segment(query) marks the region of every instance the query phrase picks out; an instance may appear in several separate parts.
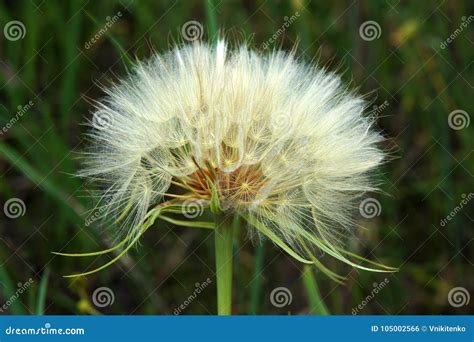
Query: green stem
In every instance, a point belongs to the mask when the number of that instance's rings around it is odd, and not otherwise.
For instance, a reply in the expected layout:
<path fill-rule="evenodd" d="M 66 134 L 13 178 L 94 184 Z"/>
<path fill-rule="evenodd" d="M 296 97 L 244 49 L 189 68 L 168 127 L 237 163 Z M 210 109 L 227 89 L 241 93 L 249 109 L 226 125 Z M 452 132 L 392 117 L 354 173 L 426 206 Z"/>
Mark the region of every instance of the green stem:
<path fill-rule="evenodd" d="M 217 290 L 218 315 L 231 315 L 232 283 L 232 268 L 233 248 L 232 250 L 233 237 L 232 224 L 233 220 L 233 216 L 227 216 L 221 213 L 217 213 L 215 216 L 215 248 L 216 268 Z"/>
<path fill-rule="evenodd" d="M 49 272 L 50 274 L 49 268 L 46 268 L 44 272 L 43 273 L 39 288 L 38 295 L 38 300 L 36 310 L 36 315 L 44 315 L 44 311 L 46 298 L 46 294 L 48 285 Z"/>
<path fill-rule="evenodd" d="M 218 27 L 217 20 L 215 5 L 213 0 L 205 0 L 206 4 L 206 8 L 207 22 L 208 23 L 210 40 L 213 44 L 215 44 L 217 40 Z"/>
<path fill-rule="evenodd" d="M 303 276 L 302 275 L 304 285 L 309 299 L 310 309 L 310 314 L 321 315 L 328 315 L 330 314 L 323 301 L 321 297 L 317 283 L 312 268 L 308 265 L 304 265 Z"/>

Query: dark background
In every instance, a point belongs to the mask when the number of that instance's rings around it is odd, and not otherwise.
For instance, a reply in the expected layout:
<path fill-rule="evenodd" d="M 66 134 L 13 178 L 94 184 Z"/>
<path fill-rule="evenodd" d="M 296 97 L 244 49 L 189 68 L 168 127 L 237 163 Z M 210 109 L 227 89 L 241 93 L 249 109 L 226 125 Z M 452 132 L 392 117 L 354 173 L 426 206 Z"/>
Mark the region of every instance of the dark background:
<path fill-rule="evenodd" d="M 360 305 L 359 314 L 473 314 L 474 300 L 466 296 L 474 291 L 473 201 L 469 195 L 474 192 L 473 123 L 468 124 L 473 115 L 474 47 L 474 3 L 470 1 L 215 1 L 209 5 L 202 1 L 0 1 L 0 124 L 3 128 L 0 135 L 0 304 L 11 302 L 0 314 L 170 314 L 193 294 L 195 283 L 212 282 L 181 314 L 214 314 L 216 309 L 212 233 L 158 223 L 142 239 L 140 245 L 114 265 L 100 272 L 74 282 L 61 275 L 84 271 L 108 261 L 108 256 L 79 259 L 54 256 L 51 251 L 85 252 L 108 248 L 111 234 L 94 223 L 84 226 L 90 206 L 81 180 L 71 176 L 79 167 L 75 153 L 83 148 L 81 123 L 90 117 L 90 101 L 103 95 L 98 84 L 107 84 L 126 73 L 128 56 L 142 58 L 165 51 L 176 41 L 183 41 L 182 27 L 191 20 L 201 22 L 205 30 L 203 40 L 214 30 L 212 14 L 231 41 L 243 41 L 260 50 L 277 45 L 289 50 L 298 40 L 297 55 L 340 72 L 353 89 L 365 94 L 380 117 L 379 126 L 388 138 L 385 146 L 396 157 L 382 168 L 383 194 L 368 194 L 380 203 L 378 216 L 369 219 L 358 214 L 357 219 L 366 229 L 357 229 L 348 244 L 351 250 L 369 258 L 401 268 L 395 275 L 356 271 L 325 256 L 320 256 L 334 271 L 349 276 L 346 285 L 339 285 L 317 272 L 321 294 L 331 314 L 350 314 Z M 301 275 L 302 267 L 269 242 L 253 243 L 240 234 L 234 268 L 234 314 L 306 314 L 312 311 Z M 292 294 L 292 302 L 281 308 L 271 305 L 270 292 L 277 287 L 286 287 Z M 94 305 L 93 292 L 106 286 L 114 297 L 105 307 Z M 15 20 L 21 23 L 19 36 L 5 32 L 5 26 Z M 366 37 L 361 29 L 369 22 L 375 30 L 375 36 Z M 374 286 L 386 279 L 388 284 L 372 297 Z M 461 307 L 451 303 L 456 292 L 461 296 Z M 10 213 L 12 203 L 20 204 L 18 214 Z M 31 277 L 32 283 L 19 294 L 17 289 L 25 287 Z"/>

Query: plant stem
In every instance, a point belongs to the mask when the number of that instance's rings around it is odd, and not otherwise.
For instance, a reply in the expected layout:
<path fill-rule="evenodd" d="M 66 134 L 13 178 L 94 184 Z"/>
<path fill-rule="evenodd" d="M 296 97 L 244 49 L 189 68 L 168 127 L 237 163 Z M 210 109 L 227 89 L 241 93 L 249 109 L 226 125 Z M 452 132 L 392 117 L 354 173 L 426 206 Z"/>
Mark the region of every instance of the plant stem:
<path fill-rule="evenodd" d="M 216 43 L 217 39 L 218 26 L 216 12 L 214 2 L 211 0 L 205 0 L 206 4 L 206 11 L 209 34 L 210 41 L 214 44 Z"/>
<path fill-rule="evenodd" d="M 36 310 L 36 315 L 43 315 L 45 306 L 46 295 L 48 284 L 48 280 L 50 271 L 47 267 L 43 273 L 39 288 L 38 295 L 38 300 Z"/>
<path fill-rule="evenodd" d="M 317 283 L 312 269 L 310 265 L 305 265 L 303 273 L 303 281 L 309 300 L 310 306 L 310 310 L 309 314 L 322 315 L 328 315 L 330 314 L 323 301 L 321 297 Z"/>
<path fill-rule="evenodd" d="M 231 315 L 232 285 L 232 268 L 233 248 L 232 250 L 233 235 L 232 226 L 233 220 L 233 216 L 227 216 L 221 213 L 215 213 L 215 248 L 216 268 L 217 290 L 218 315 Z"/>

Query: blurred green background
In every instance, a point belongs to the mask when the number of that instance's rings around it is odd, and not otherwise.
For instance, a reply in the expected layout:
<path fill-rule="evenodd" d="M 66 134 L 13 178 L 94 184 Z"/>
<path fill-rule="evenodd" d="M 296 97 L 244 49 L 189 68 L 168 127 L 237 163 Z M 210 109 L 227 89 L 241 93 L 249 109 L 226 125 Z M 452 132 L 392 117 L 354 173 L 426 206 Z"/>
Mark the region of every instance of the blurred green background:
<path fill-rule="evenodd" d="M 384 194 L 369 194 L 376 205 L 375 215 L 357 215 L 357 220 L 368 229 L 357 229 L 349 244 L 351 251 L 401 269 L 395 275 L 358 272 L 321 254 L 321 259 L 333 269 L 349 278 L 342 286 L 315 272 L 322 298 L 331 314 L 468 314 L 474 312 L 474 242 L 474 194 L 473 126 L 474 42 L 474 3 L 470 1 L 231 1 L 77 1 L 2 1 L 0 5 L 0 168 L 0 314 L 173 314 L 183 304 L 180 314 L 214 314 L 216 310 L 212 232 L 174 227 L 160 222 L 142 238 L 141 245 L 108 269 L 74 282 L 61 276 L 83 271 L 108 261 L 108 256 L 78 259 L 53 256 L 50 251 L 83 252 L 107 248 L 111 243 L 110 232 L 87 220 L 90 207 L 82 181 L 72 176 L 80 168 L 75 153 L 83 148 L 81 123 L 90 118 L 91 100 L 103 96 L 99 84 L 106 85 L 127 73 L 128 58 L 148 58 L 154 51 L 164 52 L 176 41 L 186 41 L 186 28 L 195 21 L 203 24 L 205 40 L 217 27 L 223 29 L 230 40 L 245 41 L 262 51 L 278 46 L 289 50 L 298 42 L 297 53 L 303 60 L 316 62 L 341 73 L 344 79 L 372 102 L 370 110 L 380 115 L 379 127 L 388 138 L 385 145 L 396 157 L 380 171 Z M 302 277 L 302 267 L 269 242 L 257 243 L 240 234 L 236 247 L 234 274 L 234 314 L 310 314 L 316 312 L 310 277 Z M 288 298 L 282 307 L 271 302 L 272 290 L 286 287 Z M 190 301 L 190 295 L 209 278 L 211 283 Z"/>

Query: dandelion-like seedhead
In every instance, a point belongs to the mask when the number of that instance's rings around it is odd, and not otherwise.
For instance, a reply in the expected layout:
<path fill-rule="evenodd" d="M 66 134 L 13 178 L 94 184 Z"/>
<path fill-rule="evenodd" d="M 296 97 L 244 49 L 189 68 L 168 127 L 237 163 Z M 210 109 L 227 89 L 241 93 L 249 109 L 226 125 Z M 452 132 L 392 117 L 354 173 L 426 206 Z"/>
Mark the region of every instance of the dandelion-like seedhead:
<path fill-rule="evenodd" d="M 81 174 L 101 183 L 102 190 L 99 196 L 107 217 L 113 217 L 125 229 L 128 243 L 144 232 L 144 225 L 149 225 L 150 217 L 158 217 L 158 210 L 166 210 L 178 215 L 192 200 L 204 207 L 243 217 L 254 231 L 264 235 L 300 261 L 315 264 L 334 279 L 340 278 L 320 263 L 314 255 L 315 247 L 351 265 L 359 266 L 349 258 L 363 259 L 344 250 L 341 243 L 353 225 L 352 214 L 362 194 L 375 190 L 369 173 L 383 161 L 384 153 L 376 146 L 383 138 L 373 128 L 374 118 L 363 114 L 366 104 L 362 98 L 346 90 L 338 76 L 296 59 L 294 54 L 277 51 L 263 55 L 244 46 L 230 51 L 223 40 L 213 46 L 198 42 L 171 51 L 139 64 L 128 78 L 106 91 L 108 96 L 97 104 L 89 135 L 92 147 L 86 154 L 86 166 Z"/>

